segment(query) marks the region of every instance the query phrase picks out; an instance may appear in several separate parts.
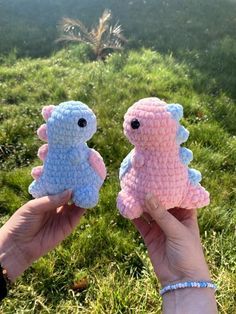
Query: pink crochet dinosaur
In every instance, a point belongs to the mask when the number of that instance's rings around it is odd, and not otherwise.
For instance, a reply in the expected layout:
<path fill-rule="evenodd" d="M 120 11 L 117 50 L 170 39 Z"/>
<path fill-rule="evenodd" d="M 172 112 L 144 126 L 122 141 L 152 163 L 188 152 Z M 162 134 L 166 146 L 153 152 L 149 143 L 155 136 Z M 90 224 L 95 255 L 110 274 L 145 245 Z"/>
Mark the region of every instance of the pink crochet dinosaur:
<path fill-rule="evenodd" d="M 188 139 L 189 133 L 184 127 L 179 124 L 179 120 L 183 117 L 183 109 L 181 105 L 177 104 L 168 104 L 157 98 L 146 98 L 140 100 L 130 107 L 124 117 L 124 133 L 130 141 L 135 147 L 122 162 L 120 170 L 121 191 L 119 192 L 117 200 L 117 206 L 124 217 L 131 219 L 140 217 L 145 210 L 145 194 L 150 193 L 156 195 L 161 205 L 168 209 L 175 207 L 185 208 L 190 209 L 203 207 L 209 204 L 209 193 L 200 185 L 201 177 L 200 172 L 187 166 L 193 157 L 191 151 L 179 145 Z"/>

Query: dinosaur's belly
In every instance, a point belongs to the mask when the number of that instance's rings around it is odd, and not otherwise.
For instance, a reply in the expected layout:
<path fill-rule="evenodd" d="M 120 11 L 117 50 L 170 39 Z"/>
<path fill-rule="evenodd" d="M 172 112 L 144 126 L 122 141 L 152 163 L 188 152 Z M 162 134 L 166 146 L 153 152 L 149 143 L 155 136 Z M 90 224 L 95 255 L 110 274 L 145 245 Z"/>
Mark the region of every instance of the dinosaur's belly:
<path fill-rule="evenodd" d="M 187 184 L 188 178 L 188 173 L 187 168 L 182 163 L 178 162 L 173 162 L 170 164 L 166 163 L 155 167 L 150 167 L 150 164 L 148 164 L 139 169 L 131 168 L 127 174 L 122 178 L 121 184 L 121 188 L 129 194 L 134 194 L 137 199 L 139 199 L 140 203 L 144 206 L 145 197 L 147 193 L 151 193 L 155 195 L 163 206 L 168 209 L 168 208 L 177 207 L 181 202 L 186 193 Z"/>
<path fill-rule="evenodd" d="M 55 160 L 50 160 L 45 163 L 43 172 L 41 180 L 42 180 L 45 187 L 48 193 L 51 194 L 57 193 L 66 189 L 70 189 L 74 190 L 87 185 L 98 185 L 98 178 L 96 174 L 87 161 L 85 161 L 79 164 L 74 164 L 69 161 L 65 159 L 64 161 L 59 159 Z"/>

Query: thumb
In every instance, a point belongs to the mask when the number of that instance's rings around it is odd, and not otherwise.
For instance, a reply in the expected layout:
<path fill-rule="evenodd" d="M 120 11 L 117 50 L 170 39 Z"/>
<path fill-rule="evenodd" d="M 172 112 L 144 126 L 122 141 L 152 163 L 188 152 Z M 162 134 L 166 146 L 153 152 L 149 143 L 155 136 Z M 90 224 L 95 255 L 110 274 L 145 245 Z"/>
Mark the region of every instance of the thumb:
<path fill-rule="evenodd" d="M 178 238 L 182 236 L 184 231 L 184 227 L 181 222 L 177 219 L 167 210 L 160 205 L 159 205 L 157 200 L 152 194 L 148 194 L 146 197 L 145 204 L 149 211 L 149 213 L 159 226 L 167 237 L 175 238 L 179 237 Z"/>
<path fill-rule="evenodd" d="M 71 190 L 65 190 L 65 191 L 59 194 L 54 195 L 46 196 L 36 199 L 29 201 L 25 206 L 33 212 L 45 212 L 56 209 L 57 208 L 64 205 L 65 204 L 70 200 L 72 192 Z"/>

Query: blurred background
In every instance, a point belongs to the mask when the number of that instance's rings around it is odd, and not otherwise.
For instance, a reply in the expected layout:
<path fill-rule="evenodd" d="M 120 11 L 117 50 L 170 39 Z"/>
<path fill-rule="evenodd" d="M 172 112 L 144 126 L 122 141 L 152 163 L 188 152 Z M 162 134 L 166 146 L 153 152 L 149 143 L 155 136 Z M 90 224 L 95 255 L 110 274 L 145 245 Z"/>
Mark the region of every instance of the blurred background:
<path fill-rule="evenodd" d="M 171 0 L 167 1 L 153 0 L 134 0 L 129 1 L 123 0 L 119 1 L 111 0 L 70 0 L 66 1 L 62 0 L 55 1 L 51 0 L 11 0 L 7 1 L 1 0 L 0 5 L 0 54 L 7 54 L 15 50 L 17 57 L 44 57 L 49 55 L 60 47 L 54 43 L 58 36 L 58 24 L 63 17 L 78 18 L 86 25 L 93 25 L 105 9 L 111 9 L 114 21 L 118 20 L 125 31 L 125 35 L 129 40 L 127 48 L 149 47 L 163 53 L 172 53 L 180 60 L 186 60 L 190 65 L 199 69 L 205 74 L 216 80 L 217 87 L 222 88 L 235 98 L 236 94 L 236 4 L 235 0 L 201 0 L 197 1 L 191 0 Z"/>

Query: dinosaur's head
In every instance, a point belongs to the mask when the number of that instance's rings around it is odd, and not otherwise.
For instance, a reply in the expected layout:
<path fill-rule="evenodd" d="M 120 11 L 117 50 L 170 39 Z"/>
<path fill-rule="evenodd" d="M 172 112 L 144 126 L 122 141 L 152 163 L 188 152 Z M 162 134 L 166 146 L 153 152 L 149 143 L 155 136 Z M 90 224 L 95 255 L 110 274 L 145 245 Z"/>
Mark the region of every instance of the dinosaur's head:
<path fill-rule="evenodd" d="M 137 147 L 148 148 L 165 148 L 165 150 L 172 149 L 172 145 L 176 145 L 177 131 L 179 128 L 179 121 L 183 115 L 183 109 L 181 105 L 177 104 L 168 104 L 161 100 L 153 97 L 154 98 L 145 98 L 140 100 L 129 108 L 124 117 L 124 123 L 123 125 L 125 134 L 132 144 Z"/>
<path fill-rule="evenodd" d="M 42 112 L 43 116 L 47 122 L 47 135 L 49 143 L 60 144 L 67 144 L 67 145 L 86 142 L 91 138 L 96 131 L 96 117 L 91 109 L 85 104 L 81 102 L 77 101 L 67 101 L 69 102 L 64 102 L 57 106 L 48 106 L 44 107 Z"/>

